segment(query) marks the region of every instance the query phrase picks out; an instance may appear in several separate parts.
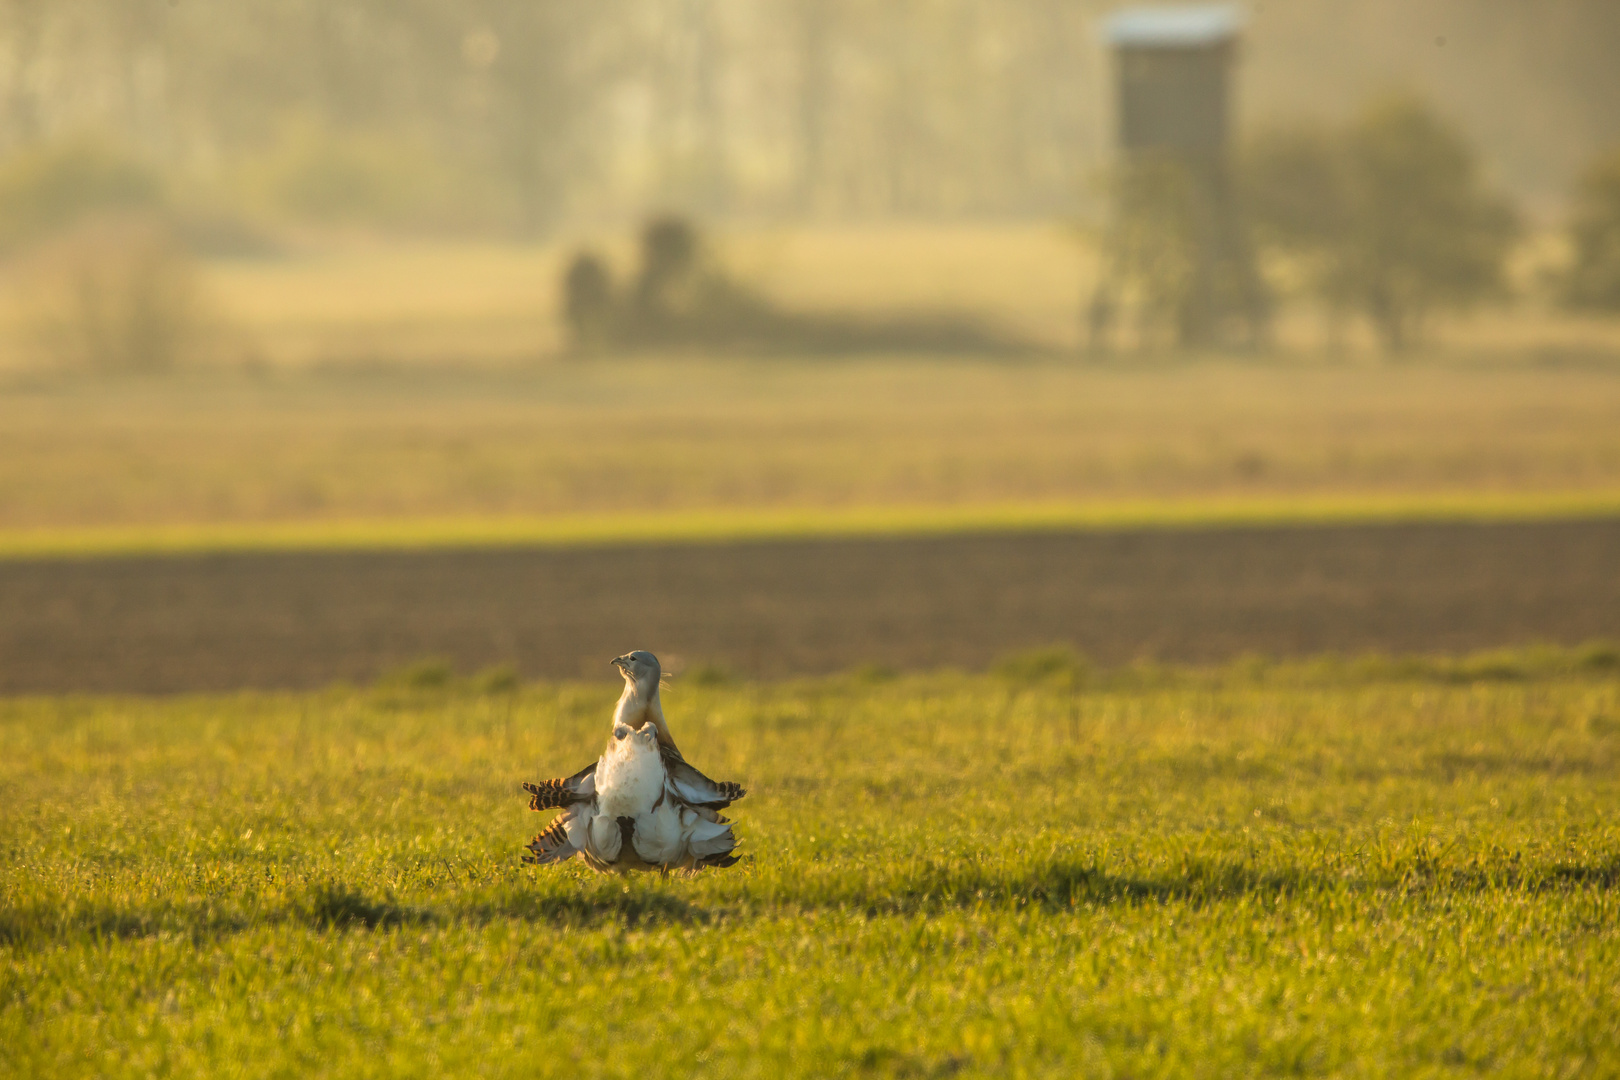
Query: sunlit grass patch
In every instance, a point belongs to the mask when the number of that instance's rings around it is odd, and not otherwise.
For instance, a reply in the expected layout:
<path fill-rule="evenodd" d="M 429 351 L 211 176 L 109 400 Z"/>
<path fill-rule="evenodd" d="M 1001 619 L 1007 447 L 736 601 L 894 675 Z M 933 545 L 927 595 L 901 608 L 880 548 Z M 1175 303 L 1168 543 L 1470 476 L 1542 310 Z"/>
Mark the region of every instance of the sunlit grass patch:
<path fill-rule="evenodd" d="M 1471 657 L 1239 662 L 1215 668 L 1099 668 L 1055 649 L 1008 660 L 994 675 L 855 673 L 781 684 L 676 679 L 665 700 L 684 749 L 709 773 L 750 786 L 735 815 L 746 861 L 693 879 L 600 877 L 573 863 L 541 872 L 517 862 L 521 844 L 544 819 L 527 811 L 517 782 L 572 771 L 599 752 L 614 691 L 605 684 L 494 685 L 423 663 L 363 689 L 166 699 L 28 698 L 0 704 L 0 1074 L 372 1074 L 384 1060 L 391 1071 L 639 1076 L 689 1072 L 693 1062 L 718 1075 L 1407 1074 L 1472 1067 L 1520 1075 L 1601 1074 L 1620 1066 L 1620 1039 L 1606 995 L 1620 979 L 1620 689 L 1612 646 L 1530 649 Z"/>
<path fill-rule="evenodd" d="M 712 359 L 677 356 L 605 359 L 501 371 L 334 371 L 262 375 L 183 371 L 159 378 L 14 382 L 0 388 L 0 548 L 13 553 L 250 547 L 566 543 L 1003 528 L 1612 514 L 1620 504 L 1620 380 L 1612 367 L 1471 366 L 1428 363 L 1375 367 L 1212 357 L 1132 364 L 885 357 Z"/>
<path fill-rule="evenodd" d="M 1499 522 L 1620 517 L 1620 493 L 1582 492 L 1408 496 L 1138 500 L 1074 504 L 710 510 L 535 518 L 406 519 L 0 530 L 0 558 L 105 556 L 139 554 L 188 554 L 231 551 L 412 550 L 507 547 L 573 547 L 647 543 L 686 543 L 1054 531 L 1460 521 Z"/>

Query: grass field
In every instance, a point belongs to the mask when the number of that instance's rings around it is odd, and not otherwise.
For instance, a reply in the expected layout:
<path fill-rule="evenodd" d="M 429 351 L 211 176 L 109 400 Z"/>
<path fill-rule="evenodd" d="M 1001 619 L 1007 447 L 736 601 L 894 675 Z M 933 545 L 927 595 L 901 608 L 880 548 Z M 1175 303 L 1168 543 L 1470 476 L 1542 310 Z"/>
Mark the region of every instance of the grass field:
<path fill-rule="evenodd" d="M 733 276 L 788 308 L 871 317 L 945 315 L 982 321 L 1032 344 L 1030 353 L 993 356 L 603 356 L 584 361 L 559 352 L 555 281 L 576 241 L 601 247 L 624 277 L 635 259 L 628 228 L 537 245 L 330 240 L 267 258 L 208 261 L 199 271 L 226 343 L 216 360 L 158 378 L 89 377 L 28 361 L 27 282 L 0 274 L 0 550 L 14 554 L 237 548 L 575 542 L 996 528 L 1019 522 L 1074 524 L 1606 513 L 1620 493 L 1620 322 L 1552 315 L 1529 302 L 1441 323 L 1432 346 L 1390 362 L 1352 334 L 1342 348 L 1327 347 L 1308 310 L 1289 308 L 1274 350 L 1255 356 L 1175 356 L 1127 351 L 1102 359 L 1078 354 L 1078 308 L 1097 267 L 1076 234 L 1052 222 L 804 228 L 739 226 L 715 232 L 708 249 Z"/>
<path fill-rule="evenodd" d="M 1063 504 L 874 507 L 772 510 L 732 509 L 619 514 L 255 523 L 192 523 L 173 525 L 48 528 L 0 532 L 0 558 L 67 557 L 235 552 L 435 550 L 522 547 L 600 547 L 652 543 L 708 543 L 782 539 L 882 537 L 1181 528 L 1435 522 L 1573 521 L 1620 517 L 1620 493 L 1596 492 L 1529 492 L 1420 495 L 1124 500 Z"/>
<path fill-rule="evenodd" d="M 750 862 L 693 880 L 599 878 L 574 865 L 536 873 L 516 858 L 541 819 L 525 810 L 516 782 L 571 771 L 598 753 L 613 692 L 606 684 L 513 687 L 497 673 L 462 683 L 426 667 L 371 688 L 285 696 L 6 699 L 0 716 L 0 1074 L 15 1075 L 1075 1076 L 1402 1075 L 1598 1076 L 1620 1071 L 1620 820 L 1620 674 L 1612 648 L 1424 662 L 1365 661 L 1093 672 L 1059 654 L 1026 657 L 995 674 L 888 677 L 878 670 L 798 683 L 734 684 L 693 674 L 667 693 L 672 724 L 689 754 L 712 774 L 749 784 L 736 816 Z"/>
<path fill-rule="evenodd" d="M 621 286 L 633 280 L 637 259 L 634 227 L 590 228 L 541 243 L 340 235 L 285 237 L 285 250 L 264 257 L 204 259 L 197 264 L 195 313 L 204 332 L 191 349 L 197 362 L 291 368 L 377 362 L 410 366 L 533 363 L 566 353 L 558 289 L 568 261 L 583 244 L 605 256 Z M 1074 352 L 1086 344 L 1081 313 L 1097 282 L 1100 262 L 1095 246 L 1076 226 L 1053 220 L 778 225 L 738 223 L 709 230 L 703 246 L 712 266 L 782 309 L 826 316 L 965 320 L 1036 351 Z M 1502 360 L 1534 356 L 1615 356 L 1620 350 L 1620 321 L 1561 311 L 1547 302 L 1546 272 L 1563 260 L 1561 237 L 1542 233 L 1523 245 L 1509 269 L 1516 301 L 1430 320 L 1431 345 Z M 62 308 L 71 292 L 27 260 L 0 267 L 0 372 L 32 369 L 55 362 L 41 337 L 43 313 Z M 1361 321 L 1331 322 L 1296 286 L 1280 281 L 1272 340 L 1279 356 L 1367 361 L 1378 356 L 1378 343 Z M 1134 351 L 1132 324 L 1126 319 L 1119 343 Z"/>
<path fill-rule="evenodd" d="M 539 366 L 528 370 L 185 375 L 149 380 L 46 379 L 11 383 L 0 398 L 0 547 L 43 550 L 97 547 L 229 546 L 260 541 L 342 544 L 345 532 L 421 543 L 435 535 L 523 539 L 748 534 L 752 532 L 881 531 L 893 519 L 924 527 L 1028 517 L 1067 522 L 1255 518 L 1387 516 L 1391 512 L 1554 513 L 1612 504 L 1620 485 L 1620 365 L 1541 366 L 1428 362 L 1374 368 L 1213 359 L 1133 365 L 870 358 L 760 361 L 650 358 Z"/>

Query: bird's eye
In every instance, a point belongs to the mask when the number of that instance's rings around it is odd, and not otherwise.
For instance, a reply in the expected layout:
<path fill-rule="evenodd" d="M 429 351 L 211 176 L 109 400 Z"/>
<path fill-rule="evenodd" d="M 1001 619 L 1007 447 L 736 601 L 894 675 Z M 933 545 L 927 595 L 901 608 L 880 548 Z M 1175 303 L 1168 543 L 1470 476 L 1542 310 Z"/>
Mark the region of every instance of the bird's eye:
<path fill-rule="evenodd" d="M 630 733 L 630 729 L 627 727 L 621 727 L 615 731 L 615 739 L 622 740 Z"/>

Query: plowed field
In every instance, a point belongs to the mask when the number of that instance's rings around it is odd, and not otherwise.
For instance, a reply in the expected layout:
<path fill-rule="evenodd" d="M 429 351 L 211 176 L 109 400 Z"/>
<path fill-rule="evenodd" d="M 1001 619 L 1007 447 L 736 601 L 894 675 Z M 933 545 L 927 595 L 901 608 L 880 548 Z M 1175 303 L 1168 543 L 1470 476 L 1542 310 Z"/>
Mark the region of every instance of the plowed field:
<path fill-rule="evenodd" d="M 271 554 L 0 562 L 0 691 L 173 691 L 318 686 L 337 680 L 362 680 L 425 656 L 445 657 L 462 671 L 507 662 L 526 676 L 609 678 L 608 658 L 633 647 L 649 648 L 675 662 L 718 664 L 744 677 L 829 672 L 873 662 L 898 668 L 981 667 L 1007 651 L 1065 641 L 1108 665 L 1146 656 L 1171 661 L 1215 661 L 1252 651 L 1281 657 L 1331 652 L 1453 652 L 1541 641 L 1565 643 L 1620 636 L 1620 520 L 1492 525 L 1445 524 L 1107 532 L 873 540 L 413 553 Z"/>

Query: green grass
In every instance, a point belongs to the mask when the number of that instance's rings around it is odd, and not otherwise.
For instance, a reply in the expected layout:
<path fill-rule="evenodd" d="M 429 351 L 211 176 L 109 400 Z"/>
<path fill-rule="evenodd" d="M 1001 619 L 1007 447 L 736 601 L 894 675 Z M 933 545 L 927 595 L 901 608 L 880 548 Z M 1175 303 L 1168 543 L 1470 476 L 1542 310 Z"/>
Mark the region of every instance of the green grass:
<path fill-rule="evenodd" d="M 572 771 L 599 751 L 613 694 L 607 685 L 526 686 L 413 676 L 321 693 L 152 699 L 28 698 L 0 705 L 0 1075 L 1114 1076 L 1339 1075 L 1611 1075 L 1620 1069 L 1620 655 L 1596 646 L 1437 660 L 1369 660 L 1098 672 L 1059 650 L 1012 659 L 992 675 L 893 676 L 877 670 L 804 683 L 734 684 L 720 672 L 668 691 L 671 722 L 688 753 L 710 773 L 751 786 L 736 815 L 749 862 L 693 880 L 597 877 L 576 864 L 539 871 L 518 864 L 519 847 L 543 819 L 526 811 L 517 781 Z"/>

